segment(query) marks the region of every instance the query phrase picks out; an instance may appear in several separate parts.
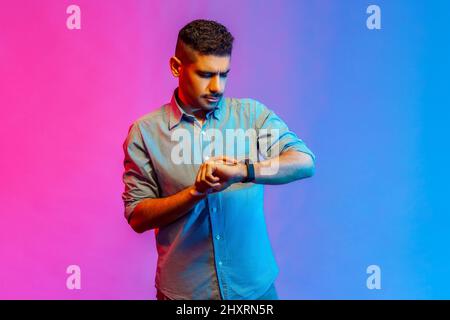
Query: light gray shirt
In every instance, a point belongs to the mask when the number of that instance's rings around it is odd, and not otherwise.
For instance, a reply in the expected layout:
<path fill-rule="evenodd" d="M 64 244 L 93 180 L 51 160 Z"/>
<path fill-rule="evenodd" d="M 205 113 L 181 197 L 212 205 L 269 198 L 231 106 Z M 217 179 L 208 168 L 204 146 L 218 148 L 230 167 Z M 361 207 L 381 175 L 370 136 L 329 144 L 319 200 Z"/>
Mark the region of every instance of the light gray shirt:
<path fill-rule="evenodd" d="M 155 285 L 163 294 L 172 299 L 255 299 L 264 294 L 275 280 L 278 270 L 269 239 L 264 216 L 264 185 L 251 183 L 236 183 L 221 192 L 210 194 L 185 215 L 168 225 L 155 230 L 158 258 Z M 275 113 L 258 101 L 251 99 L 222 98 L 216 107 L 207 114 L 203 125 L 181 108 L 175 96 L 177 88 L 170 102 L 138 119 L 132 124 L 123 146 L 125 156 L 123 180 L 125 187 L 122 197 L 125 207 L 125 217 L 129 220 L 136 205 L 143 199 L 166 197 L 174 194 L 194 184 L 196 175 L 201 163 L 210 157 L 222 154 L 231 155 L 240 160 L 248 157 L 253 161 L 276 156 L 287 150 L 295 150 L 309 154 L 315 161 L 315 156 Z M 251 132 L 243 144 L 227 137 L 226 132 L 236 133 L 236 129 Z"/>

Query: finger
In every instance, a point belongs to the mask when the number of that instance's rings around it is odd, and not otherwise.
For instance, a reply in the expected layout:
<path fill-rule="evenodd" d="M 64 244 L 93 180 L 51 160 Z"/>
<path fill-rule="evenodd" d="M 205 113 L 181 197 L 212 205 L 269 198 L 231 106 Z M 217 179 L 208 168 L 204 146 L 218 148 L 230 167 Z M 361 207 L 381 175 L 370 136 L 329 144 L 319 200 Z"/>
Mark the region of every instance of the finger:
<path fill-rule="evenodd" d="M 207 188 L 207 192 L 211 191 L 213 189 L 220 187 L 221 183 L 219 182 L 213 183 L 206 180 L 202 182 L 205 187 Z"/>
<path fill-rule="evenodd" d="M 227 188 L 228 187 L 226 182 L 221 182 L 223 183 L 219 183 L 219 185 L 218 185 L 212 189 L 212 193 L 215 193 L 223 190 Z"/>
<path fill-rule="evenodd" d="M 215 183 L 211 184 L 211 189 L 214 190 L 220 189 L 222 187 L 223 183 L 217 182 L 219 183 Z"/>
<path fill-rule="evenodd" d="M 223 162 L 222 158 L 224 157 L 221 155 L 217 155 L 219 156 L 214 156 L 209 158 L 209 161 L 214 162 Z"/>
<path fill-rule="evenodd" d="M 207 188 L 216 188 L 221 185 L 220 184 L 219 182 L 215 182 L 211 181 L 211 183 L 206 177 L 206 173 L 208 166 L 208 164 L 206 163 L 204 163 L 202 168 L 201 175 L 201 179 L 200 179 L 202 184 L 205 185 L 206 185 Z"/>
<path fill-rule="evenodd" d="M 196 183 L 200 183 L 201 181 L 201 176 L 202 168 L 203 164 L 202 163 L 199 167 L 198 172 L 197 170 L 196 181 L 195 179 Z"/>
<path fill-rule="evenodd" d="M 209 161 L 214 161 L 218 160 L 217 161 L 221 160 L 223 156 L 221 155 L 217 155 L 219 156 L 214 156 L 209 158 Z"/>
<path fill-rule="evenodd" d="M 203 163 L 202 165 L 202 169 L 200 175 L 200 179 L 202 182 L 206 180 L 205 178 L 206 170 L 206 163 Z"/>
<path fill-rule="evenodd" d="M 204 181 L 204 177 L 203 179 L 205 169 L 205 165 L 204 163 L 200 165 L 197 175 L 197 180 L 196 184 L 198 185 L 200 189 L 199 191 L 209 193 L 210 190 L 208 189 L 210 188 L 209 184 Z"/>
<path fill-rule="evenodd" d="M 220 178 L 213 175 L 213 174 L 215 167 L 214 163 L 210 162 L 211 163 L 207 163 L 206 166 L 205 176 L 208 181 L 212 182 L 216 182 L 221 179 Z"/>
<path fill-rule="evenodd" d="M 227 164 L 236 164 L 239 162 L 234 158 L 223 155 L 221 157 L 220 155 L 220 160 L 226 163 Z"/>
<path fill-rule="evenodd" d="M 203 163 L 201 174 L 201 181 L 204 185 L 205 184 L 211 188 L 212 186 L 212 182 L 209 181 L 206 176 L 206 172 L 208 167 L 208 163 Z"/>

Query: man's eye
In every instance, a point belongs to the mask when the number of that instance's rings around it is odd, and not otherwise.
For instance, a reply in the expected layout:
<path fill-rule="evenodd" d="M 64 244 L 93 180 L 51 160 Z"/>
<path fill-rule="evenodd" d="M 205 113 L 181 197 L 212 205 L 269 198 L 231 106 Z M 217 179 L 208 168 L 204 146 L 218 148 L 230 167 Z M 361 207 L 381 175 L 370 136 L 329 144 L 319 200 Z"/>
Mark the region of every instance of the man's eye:
<path fill-rule="evenodd" d="M 221 74 L 222 79 L 223 78 L 227 78 L 228 74 Z"/>
<path fill-rule="evenodd" d="M 209 74 L 202 73 L 201 72 L 200 77 L 205 78 L 209 78 L 213 75 Z"/>

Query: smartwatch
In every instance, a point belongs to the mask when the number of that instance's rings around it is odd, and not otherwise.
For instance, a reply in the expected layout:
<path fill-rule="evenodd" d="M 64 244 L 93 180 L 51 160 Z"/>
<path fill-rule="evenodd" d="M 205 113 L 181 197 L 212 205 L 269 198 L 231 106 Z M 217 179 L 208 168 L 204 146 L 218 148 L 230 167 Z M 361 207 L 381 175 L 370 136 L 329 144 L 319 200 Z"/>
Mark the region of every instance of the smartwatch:
<path fill-rule="evenodd" d="M 246 158 L 244 162 L 246 166 L 247 171 L 247 175 L 245 179 L 241 182 L 245 183 L 252 182 L 255 180 L 255 172 L 253 163 L 250 162 L 250 159 Z"/>

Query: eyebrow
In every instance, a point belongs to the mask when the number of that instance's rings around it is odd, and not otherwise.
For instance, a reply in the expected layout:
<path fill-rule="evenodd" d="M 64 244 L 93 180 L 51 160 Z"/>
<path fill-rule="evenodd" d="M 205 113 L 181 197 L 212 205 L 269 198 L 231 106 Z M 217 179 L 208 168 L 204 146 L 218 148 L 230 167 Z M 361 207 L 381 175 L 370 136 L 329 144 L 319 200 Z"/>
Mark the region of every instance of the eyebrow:
<path fill-rule="evenodd" d="M 223 72 L 215 72 L 211 71 L 199 70 L 195 71 L 199 74 L 217 74 L 215 73 L 223 74 L 227 74 L 229 73 L 231 69 L 229 69 Z"/>

